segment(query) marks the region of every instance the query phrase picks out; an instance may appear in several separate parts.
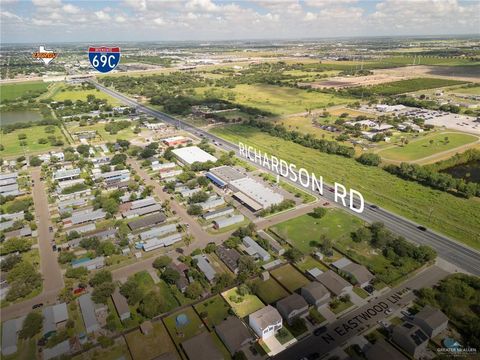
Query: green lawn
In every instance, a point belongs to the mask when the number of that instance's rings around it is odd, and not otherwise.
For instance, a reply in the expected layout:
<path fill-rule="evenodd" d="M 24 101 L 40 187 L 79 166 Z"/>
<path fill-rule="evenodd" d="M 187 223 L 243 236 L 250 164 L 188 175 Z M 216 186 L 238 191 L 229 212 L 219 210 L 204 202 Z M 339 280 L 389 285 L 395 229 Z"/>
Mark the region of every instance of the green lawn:
<path fill-rule="evenodd" d="M 132 122 L 131 126 L 127 128 L 121 130 L 116 134 L 111 134 L 105 130 L 105 123 L 99 123 L 91 125 L 82 126 L 66 124 L 68 132 L 73 136 L 75 132 L 86 131 L 90 131 L 94 130 L 97 131 L 97 136 L 96 140 L 100 142 L 113 142 L 117 139 L 126 139 L 130 140 L 138 136 L 140 134 L 134 134 L 133 130 L 136 123 Z"/>
<path fill-rule="evenodd" d="M 237 288 L 233 288 L 221 294 L 223 297 L 232 308 L 238 317 L 242 318 L 264 307 L 264 305 L 260 299 L 256 295 L 250 294 L 245 295 L 241 297 L 242 302 L 237 302 L 233 301 L 234 297 L 240 300 L 240 296 L 237 292 Z"/>
<path fill-rule="evenodd" d="M 328 270 L 328 268 L 320 262 L 315 259 L 311 256 L 307 254 L 302 260 L 295 264 L 297 268 L 298 268 L 303 271 L 307 271 L 312 269 L 314 268 L 318 268 L 319 270 L 326 271 Z"/>
<path fill-rule="evenodd" d="M 358 227 L 362 225 L 362 221 L 355 217 L 341 210 L 335 209 L 329 209 L 326 215 L 321 219 L 314 218 L 308 214 L 297 217 L 276 225 L 271 228 L 278 235 L 306 254 L 311 253 L 319 243 L 322 235 L 324 235 L 335 242 L 339 239 L 345 237 L 350 237 L 351 232 L 355 231 Z"/>
<path fill-rule="evenodd" d="M 354 287 L 353 290 L 353 292 L 359 296 L 364 299 L 368 297 L 369 296 L 368 292 L 363 289 L 358 287 Z"/>
<path fill-rule="evenodd" d="M 179 304 L 169 286 L 162 280 L 157 284 L 157 285 L 160 291 L 159 292 L 161 296 L 163 299 L 163 309 L 162 307 L 163 312 L 167 312 L 172 310 L 176 308 Z"/>
<path fill-rule="evenodd" d="M 197 312 L 202 318 L 206 324 L 210 331 L 212 331 L 214 326 L 215 326 L 222 322 L 228 315 L 230 307 L 220 295 L 215 295 L 215 296 L 204 301 L 194 306 L 194 307 Z M 202 315 L 206 315 L 203 318 Z"/>
<path fill-rule="evenodd" d="M 87 101 L 87 95 L 93 95 L 97 98 L 107 100 L 110 105 L 116 106 L 121 104 L 121 102 L 107 94 L 96 89 L 82 90 L 84 89 L 72 89 L 62 88 L 53 95 L 52 100 L 57 101 L 61 101 L 70 100 L 74 102 L 78 100 Z"/>
<path fill-rule="evenodd" d="M 309 309 L 309 315 L 319 324 L 323 323 L 326 319 L 325 318 L 316 308 L 313 307 Z"/>
<path fill-rule="evenodd" d="M 189 339 L 194 336 L 199 334 L 204 331 L 206 331 L 206 328 L 199 317 L 191 307 L 188 307 L 173 314 L 165 318 L 164 319 L 164 323 L 170 335 L 177 346 L 182 342 Z M 188 319 L 188 323 L 183 326 L 177 326 L 176 321 L 177 316 L 181 314 L 185 314 Z"/>
<path fill-rule="evenodd" d="M 234 93 L 235 98 L 232 102 L 269 112 L 275 115 L 281 115 L 304 112 L 306 108 L 313 109 L 342 104 L 346 104 L 353 101 L 346 98 L 331 94 L 311 92 L 301 89 L 285 87 L 281 87 L 273 85 L 253 85 L 241 84 L 232 89 L 224 90 L 215 90 L 217 96 L 228 98 L 228 94 Z M 208 88 L 200 88 L 196 90 L 200 97 Z"/>
<path fill-rule="evenodd" d="M 125 339 L 127 343 L 133 358 L 133 360 L 141 360 L 152 359 L 157 357 L 164 353 L 169 352 L 176 354 L 175 346 L 171 341 L 164 326 L 160 320 L 152 323 L 153 327 L 153 331 L 147 335 L 142 334 L 140 330 L 138 329 L 125 335 Z"/>
<path fill-rule="evenodd" d="M 462 87 L 453 89 L 448 92 L 458 94 L 477 95 L 480 95 L 480 86 L 473 86 L 471 87 Z"/>
<path fill-rule="evenodd" d="M 23 96 L 24 95 L 37 94 L 39 95 L 47 90 L 49 84 L 42 81 L 34 81 L 30 82 L 15 83 L 0 85 L 1 101 L 10 100 L 14 100 Z"/>
<path fill-rule="evenodd" d="M 438 133 L 431 136 L 425 136 L 418 140 L 414 140 L 403 146 L 397 146 L 380 151 L 378 154 L 384 158 L 391 160 L 406 161 L 411 161 L 421 159 L 425 157 L 433 155 L 440 152 L 450 150 L 476 141 L 480 138 L 476 136 L 462 133 Z"/>
<path fill-rule="evenodd" d="M 338 306 L 334 307 L 333 308 L 331 304 L 330 307 L 331 311 L 335 314 L 338 314 L 354 305 L 351 301 L 344 302 L 340 301 Z"/>
<path fill-rule="evenodd" d="M 289 330 L 285 327 L 282 328 L 282 329 L 278 331 L 275 335 L 276 338 L 282 345 L 294 339 L 294 337 Z"/>
<path fill-rule="evenodd" d="M 257 288 L 256 294 L 264 303 L 269 304 L 273 303 L 289 295 L 287 291 L 273 278 L 269 278 L 268 280 L 264 281 L 260 279 L 256 279 L 254 282 Z"/>
<path fill-rule="evenodd" d="M 287 265 L 282 266 L 271 271 L 271 275 L 282 285 L 289 291 L 293 292 L 300 288 L 309 283 L 309 280 L 299 272 L 290 264 L 285 264 Z"/>
<path fill-rule="evenodd" d="M 98 347 L 82 353 L 72 358 L 72 360 L 118 360 L 123 356 L 126 360 L 130 360 L 132 359 L 130 355 L 129 350 L 127 346 L 123 337 L 117 339 L 114 345 L 105 349 Z"/>
<path fill-rule="evenodd" d="M 54 126 L 54 133 L 46 133 L 45 130 L 46 126 L 33 126 L 28 128 L 15 130 L 7 134 L 0 133 L 0 143 L 4 146 L 4 150 L 0 152 L 0 157 L 18 156 L 26 154 L 36 154 L 46 152 L 55 149 L 60 151 L 61 147 L 52 146 L 49 141 L 45 144 L 39 144 L 38 140 L 42 138 L 46 139 L 50 136 L 54 136 L 57 138 L 61 138 L 67 145 L 67 143 L 61 131 L 58 127 Z M 26 146 L 20 146 L 19 134 L 25 134 L 26 136 Z"/>
<path fill-rule="evenodd" d="M 251 145 L 262 151 L 269 153 L 295 164 L 324 177 L 324 181 L 329 183 L 340 182 L 361 192 L 366 200 L 454 238 L 476 249 L 480 249 L 480 240 L 477 236 L 480 232 L 480 222 L 476 214 L 480 213 L 480 202 L 476 198 L 465 199 L 412 182 L 398 178 L 377 167 L 365 166 L 352 159 L 328 154 L 268 135 L 248 126 L 235 125 L 223 127 L 217 127 L 210 131 L 234 143 L 242 142 L 247 145 Z"/>

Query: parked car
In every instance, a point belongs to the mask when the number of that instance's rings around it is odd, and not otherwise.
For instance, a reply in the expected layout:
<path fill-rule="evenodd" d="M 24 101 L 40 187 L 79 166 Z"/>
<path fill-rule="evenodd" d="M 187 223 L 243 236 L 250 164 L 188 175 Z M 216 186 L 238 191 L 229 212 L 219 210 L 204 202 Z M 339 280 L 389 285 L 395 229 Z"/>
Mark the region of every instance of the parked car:
<path fill-rule="evenodd" d="M 368 285 L 364 287 L 365 292 L 366 291 L 370 294 L 371 294 L 374 292 L 375 288 L 372 285 Z"/>
<path fill-rule="evenodd" d="M 34 304 L 32 307 L 32 309 L 36 309 L 42 307 L 43 307 L 44 304 L 42 303 L 36 303 L 38 304 Z"/>
<path fill-rule="evenodd" d="M 318 336 L 325 332 L 327 328 L 325 327 L 327 326 L 322 326 L 322 327 L 315 329 L 313 333 L 316 336 Z"/>
<path fill-rule="evenodd" d="M 422 226 L 417 226 L 417 229 L 423 231 L 427 231 L 426 227 Z"/>
<path fill-rule="evenodd" d="M 325 202 L 324 204 L 323 202 L 323 206 L 327 206 L 331 204 L 329 202 Z"/>

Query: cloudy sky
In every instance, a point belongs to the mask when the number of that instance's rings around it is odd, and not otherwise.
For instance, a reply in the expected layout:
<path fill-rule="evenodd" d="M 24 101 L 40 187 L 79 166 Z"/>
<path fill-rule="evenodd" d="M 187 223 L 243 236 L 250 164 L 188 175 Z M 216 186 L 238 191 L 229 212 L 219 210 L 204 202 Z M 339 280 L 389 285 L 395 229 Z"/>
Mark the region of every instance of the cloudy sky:
<path fill-rule="evenodd" d="M 457 0 L 261 0 L 244 0 L 240 1 L 222 0 L 114 0 L 107 1 L 73 0 L 0 0 L 1 43 L 22 42 L 53 42 L 76 41 L 82 42 L 123 41 L 207 40 L 315 38 L 345 36 L 476 34 L 480 34 L 480 0 L 461 1 Z"/>

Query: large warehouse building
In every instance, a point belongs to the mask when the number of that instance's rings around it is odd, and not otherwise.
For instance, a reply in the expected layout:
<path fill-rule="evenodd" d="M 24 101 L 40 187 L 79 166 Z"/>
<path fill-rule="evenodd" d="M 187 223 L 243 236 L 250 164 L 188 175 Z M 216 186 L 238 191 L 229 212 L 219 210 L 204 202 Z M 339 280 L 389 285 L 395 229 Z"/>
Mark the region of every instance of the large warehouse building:
<path fill-rule="evenodd" d="M 175 155 L 181 162 L 185 164 L 190 165 L 196 162 L 203 163 L 209 161 L 216 162 L 218 159 L 196 146 L 190 146 L 173 150 L 172 151 Z"/>

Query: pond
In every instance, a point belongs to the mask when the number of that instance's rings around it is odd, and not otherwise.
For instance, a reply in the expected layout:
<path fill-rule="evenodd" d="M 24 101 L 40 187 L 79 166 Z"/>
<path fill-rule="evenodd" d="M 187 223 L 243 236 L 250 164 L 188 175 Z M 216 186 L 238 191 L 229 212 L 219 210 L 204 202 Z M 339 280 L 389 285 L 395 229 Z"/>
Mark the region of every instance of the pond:
<path fill-rule="evenodd" d="M 43 119 L 41 114 L 39 111 L 31 110 L 21 110 L 17 111 L 8 111 L 0 112 L 1 125 L 5 125 L 10 124 L 22 122 L 39 121 Z"/>
<path fill-rule="evenodd" d="M 464 181 L 471 182 L 480 183 L 480 160 L 476 160 L 470 162 L 442 170 L 441 172 L 449 174 L 456 178 L 460 178 L 466 180 Z"/>

